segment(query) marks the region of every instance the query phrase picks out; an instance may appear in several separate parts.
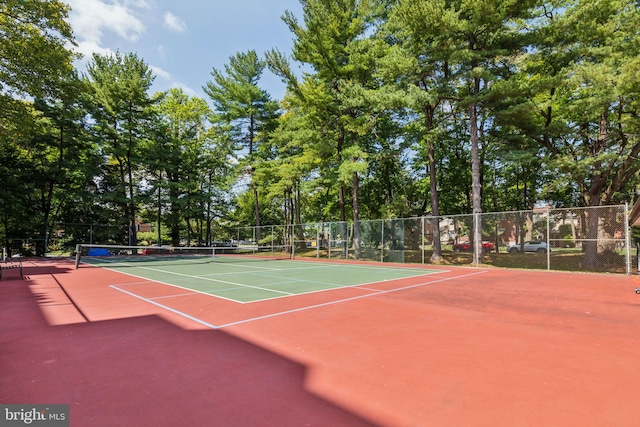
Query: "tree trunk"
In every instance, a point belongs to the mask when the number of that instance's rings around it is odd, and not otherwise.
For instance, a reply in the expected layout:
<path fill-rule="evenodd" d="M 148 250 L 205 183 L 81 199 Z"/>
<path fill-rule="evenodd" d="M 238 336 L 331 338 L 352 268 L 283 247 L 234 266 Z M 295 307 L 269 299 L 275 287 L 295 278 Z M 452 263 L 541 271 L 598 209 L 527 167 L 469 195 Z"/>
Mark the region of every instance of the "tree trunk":
<path fill-rule="evenodd" d="M 472 196 L 474 220 L 473 225 L 473 235 L 474 253 L 473 260 L 474 264 L 479 264 L 482 260 L 482 228 L 480 215 L 482 211 L 481 202 L 480 162 L 479 151 L 479 133 L 477 121 L 477 105 L 474 101 L 469 108 L 470 116 L 470 137 L 471 147 L 472 175 Z M 476 94 L 479 88 L 479 79 L 475 79 Z"/>
<path fill-rule="evenodd" d="M 295 235 L 297 235 L 300 242 L 301 248 L 306 248 L 306 245 L 304 233 L 304 229 L 302 225 L 301 216 L 301 202 L 300 183 L 301 182 L 297 181 L 295 187 L 295 223 L 296 231 Z"/>
<path fill-rule="evenodd" d="M 359 177 L 356 171 L 353 175 L 353 207 L 354 233 L 353 237 L 355 256 L 356 259 L 360 259 L 362 257 L 361 246 L 360 227 L 359 220 Z"/>
<path fill-rule="evenodd" d="M 342 257 L 346 259 L 348 256 L 348 241 L 347 237 L 348 233 L 348 229 L 346 221 L 346 208 L 344 190 L 342 183 L 339 183 L 339 211 L 341 226 L 342 253 Z M 339 165 L 342 161 L 342 149 L 344 145 L 345 137 L 343 128 L 341 128 L 340 134 L 338 139 L 337 152 L 337 158 Z M 330 241 L 328 249 L 330 250 Z M 359 236 L 359 230 L 358 233 Z"/>
<path fill-rule="evenodd" d="M 585 250 L 584 267 L 588 269 L 594 269 L 598 267 L 598 246 L 599 224 L 600 220 L 597 209 L 590 209 L 587 213 L 588 226 L 587 231 L 587 241 L 585 245 Z M 606 178 L 602 176 L 600 161 L 594 164 L 594 171 L 589 188 L 589 192 L 585 195 L 587 206 L 594 208 L 600 206 L 602 199 L 602 192 Z M 600 115 L 598 142 L 599 147 L 605 145 L 608 134 L 608 116 L 606 111 Z"/>
<path fill-rule="evenodd" d="M 430 135 L 427 142 L 428 154 L 430 186 L 431 211 L 433 218 L 433 245 L 432 243 L 433 252 L 431 258 L 431 262 L 437 263 L 442 261 L 442 255 L 441 240 L 439 224 L 439 197 L 437 183 L 435 151 L 435 143 Z M 435 111 L 435 107 L 429 107 L 425 112 L 426 123 L 428 132 L 433 131 L 433 115 Z M 422 246 L 423 242 L 421 240 L 420 245 Z"/>
<path fill-rule="evenodd" d="M 256 227 L 256 240 L 258 243 L 261 239 L 261 222 L 260 215 L 259 202 L 258 189 L 256 184 L 252 184 L 254 200 L 255 225 Z"/>
<path fill-rule="evenodd" d="M 127 153 L 127 169 L 128 179 L 129 201 L 129 211 L 131 228 L 130 245 L 135 246 L 137 245 L 136 208 L 134 197 L 133 170 L 133 149 L 134 141 L 131 129 L 133 125 L 132 121 L 133 112 L 131 103 L 129 103 L 129 129 Z M 134 249 L 133 254 L 138 253 Z"/>

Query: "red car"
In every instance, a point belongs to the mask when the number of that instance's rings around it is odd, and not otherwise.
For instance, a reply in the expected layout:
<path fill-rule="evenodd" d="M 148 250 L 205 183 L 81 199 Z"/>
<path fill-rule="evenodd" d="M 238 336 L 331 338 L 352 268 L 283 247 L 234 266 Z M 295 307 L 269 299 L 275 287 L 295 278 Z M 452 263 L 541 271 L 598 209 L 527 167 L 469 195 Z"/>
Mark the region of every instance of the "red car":
<path fill-rule="evenodd" d="M 471 243 L 467 241 L 468 242 L 461 242 L 453 245 L 453 250 L 456 252 L 473 252 L 473 247 Z M 482 241 L 482 248 L 483 252 L 491 252 L 494 248 L 494 244 L 489 241 Z"/>

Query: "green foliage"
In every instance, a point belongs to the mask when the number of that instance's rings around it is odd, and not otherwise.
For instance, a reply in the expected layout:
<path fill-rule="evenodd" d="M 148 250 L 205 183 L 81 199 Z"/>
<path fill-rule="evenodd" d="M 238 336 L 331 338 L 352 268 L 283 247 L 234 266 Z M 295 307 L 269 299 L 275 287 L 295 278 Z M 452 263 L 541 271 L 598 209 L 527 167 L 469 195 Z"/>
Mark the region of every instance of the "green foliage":
<path fill-rule="evenodd" d="M 88 224 L 95 227 L 94 237 L 116 243 L 135 243 L 129 225 L 141 219 L 160 225 L 172 244 L 211 242 L 216 234 L 237 224 L 294 224 L 312 221 L 409 216 L 437 212 L 445 214 L 530 209 L 542 202 L 558 206 L 603 205 L 627 201 L 639 186 L 640 124 L 638 15 L 637 2 L 628 0 L 482 0 L 310 0 L 302 2 L 302 16 L 287 12 L 282 16 L 294 39 L 292 55 L 273 49 L 262 58 L 253 50 L 233 55 L 222 69 L 213 69 L 204 89 L 212 106 L 177 89 L 151 96 L 149 92 L 154 77 L 148 65 L 134 53 L 93 56 L 83 80 L 73 74 L 73 38 L 67 20 L 68 8 L 59 1 L 10 0 L 0 3 L 0 195 L 1 237 L 39 238 L 61 223 L 84 239 Z M 258 85 L 266 66 L 288 84 L 285 99 L 279 104 Z M 148 244 L 158 237 L 140 235 Z M 354 235 L 354 241 L 366 243 L 366 237 Z M 487 223 L 480 227 L 487 232 L 495 225 Z M 560 232 L 569 239 L 571 229 Z"/>
<path fill-rule="evenodd" d="M 270 154 L 267 144 L 271 132 L 275 129 L 278 112 L 278 104 L 272 100 L 269 94 L 258 86 L 260 78 L 266 66 L 265 62 L 258 57 L 255 51 L 251 50 L 246 53 L 239 53 L 231 57 L 228 64 L 224 68 L 224 72 L 214 69 L 211 73 L 213 81 L 208 81 L 204 89 L 214 104 L 213 124 L 221 128 L 226 138 L 235 145 L 235 149 L 241 152 L 238 163 L 240 173 L 250 177 L 253 195 L 254 213 L 254 225 L 261 226 L 260 209 L 260 200 L 258 194 L 258 188 L 260 184 L 253 179 L 253 173 L 263 160 L 268 159 Z"/>
<path fill-rule="evenodd" d="M 147 128 L 153 117 L 152 107 L 157 101 L 151 98 L 148 92 L 155 77 L 147 64 L 134 53 L 124 54 L 118 53 L 111 55 L 94 54 L 88 66 L 88 83 L 91 88 L 91 113 L 96 123 L 93 128 L 102 154 L 107 161 L 103 166 L 105 176 L 104 183 L 113 203 L 120 207 L 122 218 L 126 219 L 125 224 L 135 225 L 142 195 L 138 173 L 143 167 L 146 157 L 141 149 L 147 134 Z M 127 243 L 136 245 L 135 231 L 133 231 Z"/>
<path fill-rule="evenodd" d="M 187 96 L 181 89 L 173 89 L 160 97 L 149 139 L 145 141 L 144 150 L 147 154 L 147 169 L 153 178 L 153 182 L 147 193 L 149 197 L 149 209 L 155 211 L 156 219 L 161 218 L 170 229 L 171 245 L 178 246 L 181 239 L 181 231 L 187 229 L 189 241 L 194 230 L 187 226 L 194 219 L 198 225 L 195 234 L 202 240 L 210 240 L 211 230 L 211 222 L 214 216 L 211 201 L 219 197 L 215 190 L 229 185 L 227 177 L 230 169 L 225 160 L 231 153 L 231 147 L 220 140 L 214 130 L 207 127 L 207 121 L 211 113 L 207 104 L 203 99 Z"/>
<path fill-rule="evenodd" d="M 0 3 L 0 61 L 0 96 L 15 93 L 39 97 L 57 96 L 60 81 L 73 71 L 72 62 L 76 56 L 67 48 L 67 44 L 75 44 L 70 26 L 67 22 L 68 6 L 58 0 L 49 1 L 4 1 Z"/>
<path fill-rule="evenodd" d="M 140 246 L 147 246 L 158 245 L 158 235 L 157 231 L 151 231 L 147 232 L 138 232 L 138 241 Z M 171 244 L 171 240 L 170 236 L 163 231 L 160 237 L 161 239 L 160 245 L 164 245 Z"/>

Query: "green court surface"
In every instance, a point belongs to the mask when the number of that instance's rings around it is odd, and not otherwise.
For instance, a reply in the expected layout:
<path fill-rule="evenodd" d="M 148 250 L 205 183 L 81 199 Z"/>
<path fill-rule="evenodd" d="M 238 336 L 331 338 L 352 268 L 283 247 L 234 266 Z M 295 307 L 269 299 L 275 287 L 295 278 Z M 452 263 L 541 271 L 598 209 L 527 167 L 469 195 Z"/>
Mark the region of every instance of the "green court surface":
<path fill-rule="evenodd" d="M 347 287 L 363 286 L 374 283 L 422 276 L 437 273 L 441 271 L 416 268 L 307 261 L 299 260 L 272 260 L 240 259 L 215 261 L 210 257 L 187 257 L 177 260 L 169 260 L 164 257 L 143 256 L 127 257 L 111 256 L 107 257 L 84 257 L 82 262 L 121 272 L 133 276 L 238 302 L 245 303 Z"/>

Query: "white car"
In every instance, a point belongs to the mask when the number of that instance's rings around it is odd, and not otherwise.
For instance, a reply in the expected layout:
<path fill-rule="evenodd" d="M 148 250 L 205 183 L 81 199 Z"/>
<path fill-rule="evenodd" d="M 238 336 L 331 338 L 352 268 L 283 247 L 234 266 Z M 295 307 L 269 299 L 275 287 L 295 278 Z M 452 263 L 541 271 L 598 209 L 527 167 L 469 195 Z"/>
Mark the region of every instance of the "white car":
<path fill-rule="evenodd" d="M 546 242 L 537 240 L 524 241 L 524 252 L 533 252 L 541 254 L 547 253 L 548 250 L 550 250 Z M 507 247 L 507 251 L 510 253 L 518 253 L 522 250 L 522 246 L 517 243 L 510 243 Z"/>

